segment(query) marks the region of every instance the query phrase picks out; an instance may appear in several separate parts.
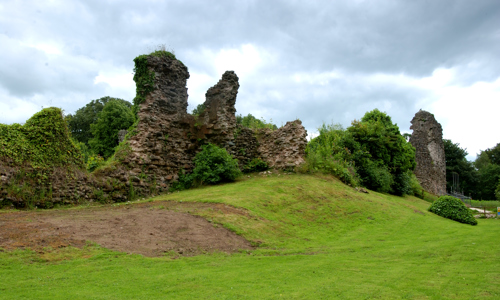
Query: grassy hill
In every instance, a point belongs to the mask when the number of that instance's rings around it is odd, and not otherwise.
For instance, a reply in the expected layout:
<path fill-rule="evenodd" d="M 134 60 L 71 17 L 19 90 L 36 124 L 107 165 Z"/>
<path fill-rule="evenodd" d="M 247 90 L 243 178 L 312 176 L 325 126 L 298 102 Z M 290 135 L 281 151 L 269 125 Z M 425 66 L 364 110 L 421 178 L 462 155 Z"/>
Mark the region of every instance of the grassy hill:
<path fill-rule="evenodd" d="M 271 175 L 266 177 L 254 174 L 235 183 L 197 189 L 156 197 L 158 201 L 186 201 L 223 203 L 245 209 L 245 213 L 225 213 L 219 210 L 204 210 L 191 212 L 212 221 L 215 226 L 225 226 L 259 246 L 253 251 L 242 251 L 236 254 L 215 253 L 193 257 L 174 258 L 171 254 L 161 258 L 151 258 L 115 252 L 96 246 L 89 246 L 84 249 L 62 249 L 42 258 L 39 254 L 28 251 L 0 252 L 0 278 L 9 279 L 0 281 L 0 298 L 7 299 L 351 299 L 500 299 L 499 220 L 479 220 L 478 226 L 466 225 L 436 216 L 426 211 L 431 203 L 412 197 L 399 197 L 371 192 L 365 194 L 343 184 L 333 177 L 302 175 Z"/>

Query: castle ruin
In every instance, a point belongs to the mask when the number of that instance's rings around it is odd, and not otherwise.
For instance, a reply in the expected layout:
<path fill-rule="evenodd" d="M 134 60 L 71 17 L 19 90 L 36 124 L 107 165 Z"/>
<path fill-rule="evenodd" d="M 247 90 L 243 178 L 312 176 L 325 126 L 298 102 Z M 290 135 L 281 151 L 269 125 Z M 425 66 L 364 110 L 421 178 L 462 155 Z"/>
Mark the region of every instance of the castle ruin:
<path fill-rule="evenodd" d="M 426 111 L 420 110 L 415 115 L 411 122 L 411 128 L 413 132 L 410 138 L 410 142 L 416 150 L 416 167 L 414 172 L 422 187 L 426 190 L 436 195 L 446 195 L 446 167 L 444 146 L 442 138 L 442 127 L 436 120 L 433 114 Z"/>

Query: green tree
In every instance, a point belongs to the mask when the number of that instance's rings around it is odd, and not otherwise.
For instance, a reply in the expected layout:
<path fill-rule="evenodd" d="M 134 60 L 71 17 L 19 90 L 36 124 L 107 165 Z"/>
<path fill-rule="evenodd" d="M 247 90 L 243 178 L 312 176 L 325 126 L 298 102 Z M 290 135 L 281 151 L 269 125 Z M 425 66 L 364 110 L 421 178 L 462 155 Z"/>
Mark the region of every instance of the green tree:
<path fill-rule="evenodd" d="M 340 125 L 324 125 L 319 130 L 320 135 L 309 142 L 306 151 L 308 168 L 325 170 L 339 177 L 344 182 L 359 182 L 368 188 L 382 192 L 387 192 L 400 195 L 413 193 L 415 183 L 411 173 L 415 167 L 415 149 L 401 134 L 397 125 L 392 123 L 391 118 L 386 114 L 376 109 L 365 114 L 361 121 L 353 121 L 351 126 L 345 130 Z M 355 175 L 351 170 L 354 165 Z"/>
<path fill-rule="evenodd" d="M 499 183 L 500 177 L 500 165 L 494 164 L 488 164 L 487 166 L 479 170 L 479 184 L 480 188 L 478 190 L 478 198 L 484 200 L 491 200 L 496 199 L 496 190 Z"/>
<path fill-rule="evenodd" d="M 479 175 L 479 181 L 477 191 L 477 198 L 485 200 L 491 200 L 496 198 L 496 190 L 498 186 L 500 178 L 500 143 L 495 146 L 496 147 L 490 148 L 480 152 L 474 164 L 478 171 Z"/>
<path fill-rule="evenodd" d="M 98 118 L 100 113 L 103 109 L 106 104 L 111 100 L 115 100 L 121 102 L 126 106 L 130 108 L 131 107 L 131 103 L 121 99 L 106 96 L 99 99 L 93 100 L 85 106 L 77 110 L 74 115 L 70 114 L 65 117 L 69 129 L 72 137 L 77 141 L 88 145 L 90 139 L 92 138 L 91 125 L 96 122 Z"/>
<path fill-rule="evenodd" d="M 197 107 L 193 109 L 192 114 L 192 115 L 197 116 L 198 116 L 203 113 L 203 112 L 205 109 L 206 108 L 204 104 L 200 104 L 198 105 L 197 106 Z"/>
<path fill-rule="evenodd" d="M 352 135 L 352 140 L 348 141 L 345 145 L 351 153 L 359 176 L 360 176 L 362 184 L 369 188 L 383 192 L 390 192 L 397 195 L 401 195 L 409 193 L 411 189 L 410 183 L 411 173 L 414 169 L 416 165 L 415 160 L 415 149 L 401 134 L 397 125 L 392 123 L 391 117 L 386 114 L 376 109 L 365 114 L 361 121 L 353 121 L 351 126 L 346 130 Z"/>
<path fill-rule="evenodd" d="M 447 190 L 450 191 L 453 185 L 453 174 L 455 173 L 459 175 L 459 180 L 460 188 L 464 193 L 466 195 L 470 195 L 474 198 L 478 197 L 477 190 L 476 191 L 479 181 L 479 175 L 472 162 L 467 161 L 466 157 L 468 154 L 466 150 L 461 148 L 458 143 L 454 143 L 448 139 L 443 139 L 445 153 L 446 169 Z"/>
<path fill-rule="evenodd" d="M 134 122 L 135 117 L 129 105 L 127 105 L 121 101 L 113 99 L 108 101 L 102 110 L 96 122 L 91 125 L 92 138 L 89 141 L 90 146 L 94 152 L 106 158 L 110 157 L 114 153 L 114 149 L 118 144 L 118 131 L 129 128 Z"/>
<path fill-rule="evenodd" d="M 488 156 L 489 162 L 490 162 L 497 165 L 500 165 L 500 143 L 499 143 L 494 147 L 483 151 L 482 150 L 480 155 L 485 155 L 487 158 Z"/>

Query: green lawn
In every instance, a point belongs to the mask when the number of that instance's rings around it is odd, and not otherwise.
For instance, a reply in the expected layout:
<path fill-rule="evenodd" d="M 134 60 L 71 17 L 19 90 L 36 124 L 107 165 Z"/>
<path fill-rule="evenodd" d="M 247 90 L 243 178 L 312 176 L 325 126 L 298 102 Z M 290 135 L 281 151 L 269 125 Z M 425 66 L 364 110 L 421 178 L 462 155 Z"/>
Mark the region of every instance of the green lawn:
<path fill-rule="evenodd" d="M 253 251 L 230 255 L 219 253 L 188 258 L 151 258 L 114 252 L 92 245 L 84 249 L 62 249 L 42 256 L 28 251 L 0 252 L 0 289 L 0 299 L 373 299 L 500 299 L 500 219 L 480 219 L 477 226 L 465 225 L 433 215 L 426 210 L 431 203 L 412 197 L 403 198 L 371 192 L 367 194 L 360 193 L 330 177 L 299 175 L 283 175 L 264 178 L 255 175 L 235 183 L 186 191 L 154 198 L 163 201 L 189 201 L 220 202 L 247 209 L 250 215 L 225 215 L 218 211 L 204 210 L 201 215 L 232 230 L 261 246 Z"/>

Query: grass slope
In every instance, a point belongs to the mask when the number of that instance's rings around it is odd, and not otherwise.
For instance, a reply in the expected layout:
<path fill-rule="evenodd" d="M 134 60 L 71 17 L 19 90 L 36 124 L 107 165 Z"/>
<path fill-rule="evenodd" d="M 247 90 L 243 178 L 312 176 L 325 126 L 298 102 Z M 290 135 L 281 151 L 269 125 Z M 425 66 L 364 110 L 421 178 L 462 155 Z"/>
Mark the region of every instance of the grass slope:
<path fill-rule="evenodd" d="M 246 179 L 233 184 L 202 188 L 158 197 L 160 201 L 189 201 L 220 202 L 247 209 L 248 215 L 225 215 L 218 211 L 204 211 L 200 213 L 206 218 L 237 232 L 260 246 L 255 251 L 229 255 L 219 253 L 188 258 L 147 258 L 110 251 L 94 245 L 82 250 L 66 249 L 51 252 L 43 256 L 29 251 L 0 252 L 0 277 L 9 279 L 0 281 L 0 298 L 7 299 L 286 299 L 498 299 L 500 295 L 500 260 L 498 253 L 499 220 L 479 220 L 479 226 L 465 225 L 427 213 L 429 203 L 413 197 L 402 198 L 373 192 L 362 194 L 330 177 L 298 175 L 282 175 Z"/>

